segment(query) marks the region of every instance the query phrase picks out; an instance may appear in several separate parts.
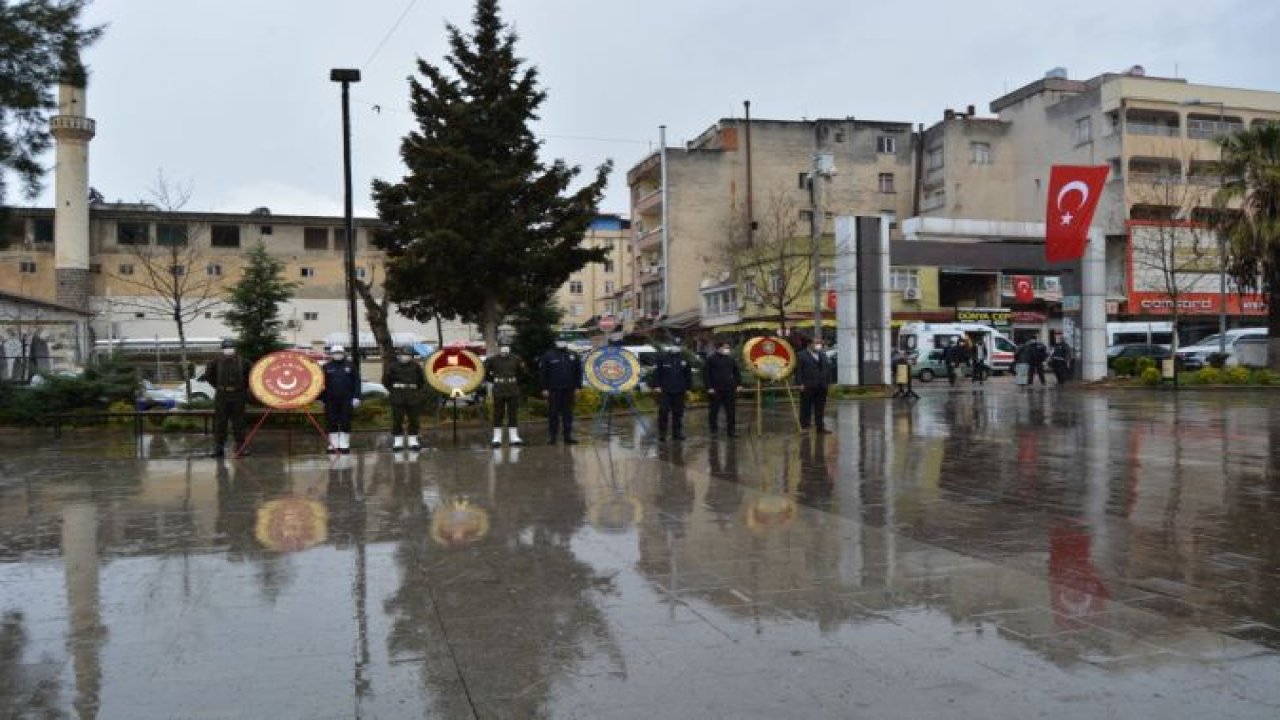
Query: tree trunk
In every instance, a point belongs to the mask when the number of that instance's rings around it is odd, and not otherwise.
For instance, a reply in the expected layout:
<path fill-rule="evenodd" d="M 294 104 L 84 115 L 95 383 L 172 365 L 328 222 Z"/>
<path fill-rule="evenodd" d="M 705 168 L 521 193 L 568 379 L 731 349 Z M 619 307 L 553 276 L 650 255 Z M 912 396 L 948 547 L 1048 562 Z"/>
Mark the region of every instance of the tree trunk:
<path fill-rule="evenodd" d="M 191 372 L 188 371 L 188 358 L 185 333 L 185 325 L 180 314 L 175 311 L 175 322 L 177 329 L 179 342 L 180 372 L 183 379 L 183 383 L 185 390 L 185 399 L 189 403 L 191 399 Z"/>
<path fill-rule="evenodd" d="M 389 368 L 395 357 L 395 349 L 393 339 L 389 327 L 389 301 L 385 295 L 381 303 L 374 297 L 369 283 L 355 279 L 355 287 L 363 302 L 366 312 L 366 318 L 379 349 L 382 359 L 382 368 L 384 372 Z"/>
<path fill-rule="evenodd" d="M 495 301 L 491 298 L 486 300 L 481 323 L 481 329 L 487 356 L 494 357 L 498 351 L 498 332 L 501 315 L 500 309 Z"/>

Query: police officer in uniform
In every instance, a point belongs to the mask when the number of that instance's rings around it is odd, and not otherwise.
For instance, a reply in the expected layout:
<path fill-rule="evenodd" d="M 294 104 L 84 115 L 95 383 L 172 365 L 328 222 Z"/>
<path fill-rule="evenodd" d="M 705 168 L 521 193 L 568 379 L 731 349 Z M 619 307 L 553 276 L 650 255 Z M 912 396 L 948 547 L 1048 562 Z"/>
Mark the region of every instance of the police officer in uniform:
<path fill-rule="evenodd" d="M 359 406 L 360 402 L 354 366 L 347 358 L 344 347 L 339 344 L 330 348 L 330 360 L 323 365 L 325 383 L 320 398 L 324 403 L 329 443 L 328 453 L 350 454 L 351 424 L 353 409 Z"/>
<path fill-rule="evenodd" d="M 224 339 L 221 344 L 222 356 L 207 365 L 203 377 L 215 389 L 214 408 L 214 446 L 210 456 L 220 458 L 225 456 L 224 447 L 230 425 L 237 449 L 243 445 L 246 435 L 246 405 L 251 365 L 237 354 L 235 340 Z"/>
<path fill-rule="evenodd" d="M 717 351 L 707 359 L 703 369 L 705 387 L 710 396 L 709 429 L 713 436 L 718 430 L 719 409 L 723 408 L 727 425 L 727 436 L 736 438 L 736 391 L 742 384 L 741 371 L 731 352 L 731 346 L 726 340 L 717 344 Z"/>
<path fill-rule="evenodd" d="M 683 421 L 687 393 L 692 387 L 692 366 L 682 355 L 680 342 L 677 338 L 659 358 L 652 373 L 652 384 L 659 392 L 658 432 L 659 440 L 665 441 L 669 425 L 675 440 L 684 440 Z"/>
<path fill-rule="evenodd" d="M 385 368 L 382 381 L 389 391 L 392 414 L 392 450 L 406 449 L 418 452 L 421 448 L 419 436 L 421 408 L 426 379 L 423 367 L 414 360 L 411 348 L 404 347 L 396 350 L 396 360 Z"/>
<path fill-rule="evenodd" d="M 519 377 L 523 370 L 523 362 L 519 357 L 511 354 L 509 346 L 502 345 L 497 355 L 486 359 L 486 374 L 492 385 L 491 393 L 493 400 L 493 430 L 492 447 L 501 447 L 504 422 L 512 445 L 522 445 L 523 441 L 519 435 L 517 426 L 520 394 L 519 385 Z M 566 438 L 570 434 L 566 429 Z"/>
<path fill-rule="evenodd" d="M 563 426 L 563 435 L 565 444 L 576 444 L 572 431 L 574 402 L 576 390 L 581 384 L 582 368 L 580 358 L 568 349 L 566 341 L 557 340 L 554 348 L 547 351 L 539 360 L 539 373 L 544 396 L 548 401 L 548 424 L 550 445 L 556 443 L 559 428 Z"/>

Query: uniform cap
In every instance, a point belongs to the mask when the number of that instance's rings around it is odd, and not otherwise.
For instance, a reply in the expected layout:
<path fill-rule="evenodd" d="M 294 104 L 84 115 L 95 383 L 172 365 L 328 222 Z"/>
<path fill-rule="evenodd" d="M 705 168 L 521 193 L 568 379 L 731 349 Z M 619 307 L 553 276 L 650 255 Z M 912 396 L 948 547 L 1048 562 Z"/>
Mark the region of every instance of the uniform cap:
<path fill-rule="evenodd" d="M 332 345 L 329 351 L 331 353 L 345 353 L 345 348 L 341 345 Z"/>
<path fill-rule="evenodd" d="M 228 338 L 222 340 L 220 346 L 223 349 L 234 349 L 236 346 L 236 340 Z"/>

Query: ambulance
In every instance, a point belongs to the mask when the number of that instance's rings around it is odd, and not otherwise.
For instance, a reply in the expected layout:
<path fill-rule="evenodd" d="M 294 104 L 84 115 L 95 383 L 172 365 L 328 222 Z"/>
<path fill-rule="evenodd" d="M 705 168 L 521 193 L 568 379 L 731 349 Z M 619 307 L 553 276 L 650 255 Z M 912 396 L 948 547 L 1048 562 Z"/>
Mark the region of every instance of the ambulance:
<path fill-rule="evenodd" d="M 947 347 L 953 339 L 967 338 L 971 345 L 981 338 L 989 352 L 989 363 L 993 373 L 1012 372 L 1016 345 L 1009 337 L 985 324 L 956 322 L 952 323 L 906 323 L 899 331 L 897 347 L 903 351 L 917 353 L 917 357 L 927 357 L 929 352 Z"/>

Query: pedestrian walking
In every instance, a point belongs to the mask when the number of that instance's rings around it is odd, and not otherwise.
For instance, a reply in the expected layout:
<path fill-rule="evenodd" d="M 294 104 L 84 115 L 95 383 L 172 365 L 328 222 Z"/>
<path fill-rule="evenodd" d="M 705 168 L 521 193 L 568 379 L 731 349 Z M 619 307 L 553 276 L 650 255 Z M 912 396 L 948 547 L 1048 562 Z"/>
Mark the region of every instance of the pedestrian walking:
<path fill-rule="evenodd" d="M 503 440 L 503 429 L 506 428 L 511 446 L 523 445 L 517 428 L 520 396 L 519 377 L 523 372 L 524 364 L 518 356 L 512 355 L 509 346 L 502 345 L 497 355 L 486 360 L 486 374 L 491 384 L 491 396 L 493 400 L 493 437 L 491 443 L 492 447 L 501 447 Z"/>
<path fill-rule="evenodd" d="M 965 355 L 960 339 L 956 338 L 952 338 L 949 343 L 943 351 L 943 358 L 948 376 L 949 385 L 953 387 L 956 386 L 959 380 L 959 368 L 964 363 Z"/>
<path fill-rule="evenodd" d="M 557 340 L 554 347 L 542 355 L 539 360 L 539 373 L 543 395 L 548 400 L 548 420 L 549 444 L 555 444 L 562 429 L 565 444 L 577 444 L 572 432 L 574 403 L 576 391 L 581 385 L 582 367 L 580 358 L 568 349 L 567 341 Z"/>
<path fill-rule="evenodd" d="M 213 446 L 210 457 L 221 458 L 225 456 L 224 446 L 227 438 L 229 425 L 237 449 L 242 448 L 246 437 L 246 405 L 249 387 L 250 364 L 238 355 L 235 340 L 225 339 L 221 343 L 221 357 L 210 362 L 204 371 L 203 379 L 213 387 L 215 392 L 214 403 Z M 249 454 L 246 449 L 242 454 Z"/>
<path fill-rule="evenodd" d="M 324 387 L 320 397 L 324 405 L 329 444 L 328 453 L 350 454 L 353 410 L 360 405 L 359 390 L 356 379 L 355 367 L 348 358 L 344 346 L 335 345 L 330 348 L 330 360 L 323 365 Z"/>
<path fill-rule="evenodd" d="M 913 391 L 913 375 L 915 360 L 915 353 L 901 348 L 895 348 L 891 356 L 891 364 L 894 376 L 895 391 L 893 397 L 912 398 L 919 398 L 918 394 Z"/>
<path fill-rule="evenodd" d="M 1071 348 L 1060 334 L 1050 350 L 1049 363 L 1058 385 L 1065 385 L 1070 377 L 1071 363 Z"/>
<path fill-rule="evenodd" d="M 815 427 L 817 433 L 826 434 L 830 432 L 825 426 L 824 414 L 830 381 L 831 361 L 823 351 L 823 344 L 821 340 L 815 339 L 808 348 L 799 354 L 798 377 L 801 387 L 800 418 L 801 432 L 807 432 L 811 424 Z"/>
<path fill-rule="evenodd" d="M 1047 385 L 1044 366 L 1049 356 L 1048 347 L 1036 337 L 1027 342 L 1028 348 L 1027 359 L 1029 366 L 1028 385 L 1033 385 L 1036 377 L 1039 376 L 1041 386 Z"/>
<path fill-rule="evenodd" d="M 412 349 L 405 347 L 397 349 L 395 361 L 384 369 L 382 381 L 389 391 L 392 416 L 392 450 L 408 449 L 415 452 L 421 450 L 420 436 L 420 417 L 426 384 L 426 377 L 422 365 L 415 361 Z"/>
<path fill-rule="evenodd" d="M 972 350 L 972 378 L 975 383 L 984 384 L 990 372 L 989 360 L 990 356 L 989 348 L 987 347 L 983 338 L 980 337 L 975 340 Z"/>
<path fill-rule="evenodd" d="M 681 340 L 674 339 L 657 361 L 651 376 L 651 384 L 659 393 L 658 428 L 658 440 L 665 441 L 670 427 L 672 439 L 684 441 L 684 417 L 687 394 L 692 388 L 692 366 L 682 353 Z"/>
<path fill-rule="evenodd" d="M 709 430 L 712 435 L 718 433 L 718 419 L 722 409 L 725 416 L 727 437 L 736 437 L 736 393 L 742 382 L 741 370 L 732 354 L 731 345 L 726 340 L 718 343 L 716 351 L 707 359 L 703 369 L 704 385 L 708 392 L 710 401 L 709 418 Z"/>

